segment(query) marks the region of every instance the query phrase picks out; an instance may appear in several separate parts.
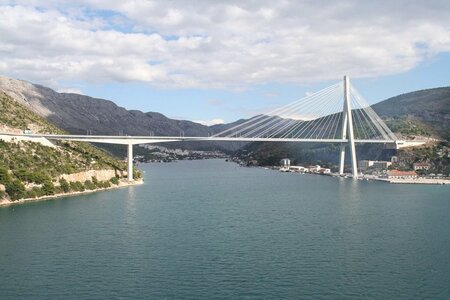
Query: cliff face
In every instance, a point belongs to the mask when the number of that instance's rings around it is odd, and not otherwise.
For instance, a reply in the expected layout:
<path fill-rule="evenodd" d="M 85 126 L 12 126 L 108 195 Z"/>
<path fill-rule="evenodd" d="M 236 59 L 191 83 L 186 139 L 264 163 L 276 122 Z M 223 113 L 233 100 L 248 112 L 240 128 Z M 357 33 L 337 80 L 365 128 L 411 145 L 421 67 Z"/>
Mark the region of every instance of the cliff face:
<path fill-rule="evenodd" d="M 90 170 L 76 173 L 68 174 L 63 174 L 59 176 L 59 179 L 63 178 L 69 182 L 84 182 L 88 180 L 92 180 L 93 177 L 100 181 L 109 181 L 111 178 L 116 177 L 123 177 L 127 175 L 127 171 L 121 171 L 110 169 L 108 170 Z"/>

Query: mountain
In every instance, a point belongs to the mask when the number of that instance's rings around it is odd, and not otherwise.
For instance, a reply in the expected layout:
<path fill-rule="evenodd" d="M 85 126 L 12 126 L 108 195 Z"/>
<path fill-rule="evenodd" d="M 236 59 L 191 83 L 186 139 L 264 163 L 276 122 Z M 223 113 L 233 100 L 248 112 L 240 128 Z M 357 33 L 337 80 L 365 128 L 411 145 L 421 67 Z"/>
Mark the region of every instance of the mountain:
<path fill-rule="evenodd" d="M 183 133 L 190 136 L 207 136 L 213 132 L 209 127 L 189 121 L 171 119 L 159 113 L 151 112 L 146 113 L 136 110 L 128 110 L 115 104 L 111 101 L 72 93 L 59 93 L 47 87 L 23 81 L 0 76 L 0 89 L 17 101 L 59 127 L 73 134 L 85 134 L 89 129 L 93 134 L 106 135 L 151 135 L 178 136 Z"/>
<path fill-rule="evenodd" d="M 240 119 L 231 123 L 217 124 L 210 126 L 211 130 L 215 133 L 218 133 L 229 129 L 233 127 L 243 123 L 252 119 Z M 259 116 L 256 116 L 252 118 L 255 118 Z"/>
<path fill-rule="evenodd" d="M 88 132 L 93 135 L 147 135 L 178 136 L 182 134 L 186 136 L 208 136 L 215 133 L 215 127 L 209 127 L 192 121 L 171 119 L 157 112 L 144 112 L 136 110 L 128 110 L 117 105 L 113 101 L 71 93 L 59 93 L 47 87 L 21 80 L 0 76 L 0 90 L 37 114 L 64 130 L 72 134 L 84 134 Z M 227 152 L 234 151 L 242 147 L 243 143 L 203 142 L 190 142 L 188 143 L 169 143 L 164 145 L 168 147 L 204 150 L 221 150 Z M 101 147 L 119 156 L 125 155 L 124 148 L 113 145 L 101 145 Z"/>
<path fill-rule="evenodd" d="M 430 134 L 442 139 L 450 140 L 450 87 L 442 87 L 440 88 L 426 89 L 404 94 L 390 98 L 373 105 L 372 107 L 382 118 L 386 120 L 388 125 L 391 125 L 391 129 L 398 132 L 404 131 L 404 126 L 399 128 L 399 123 L 408 124 L 415 124 L 415 126 L 422 126 L 424 130 Z"/>

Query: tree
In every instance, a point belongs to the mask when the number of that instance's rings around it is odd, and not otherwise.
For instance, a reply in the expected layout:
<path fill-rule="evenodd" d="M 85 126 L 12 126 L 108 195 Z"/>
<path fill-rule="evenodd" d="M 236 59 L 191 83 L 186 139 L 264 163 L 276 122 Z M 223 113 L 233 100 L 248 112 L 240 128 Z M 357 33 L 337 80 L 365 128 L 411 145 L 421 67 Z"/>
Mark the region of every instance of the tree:
<path fill-rule="evenodd" d="M 53 195 L 55 192 L 55 188 L 53 184 L 50 180 L 43 182 L 42 190 L 45 196 L 46 195 Z"/>
<path fill-rule="evenodd" d="M 10 196 L 11 200 L 15 201 L 24 197 L 26 192 L 25 187 L 19 180 L 13 180 L 6 185 L 6 193 Z"/>
<path fill-rule="evenodd" d="M 110 180 L 111 183 L 115 185 L 118 185 L 119 183 L 119 179 L 116 177 L 112 177 Z"/>
<path fill-rule="evenodd" d="M 14 169 L 14 174 L 17 178 L 23 182 L 30 182 L 30 180 L 29 171 L 25 168 L 22 167 L 15 170 Z"/>
<path fill-rule="evenodd" d="M 44 196 L 44 194 L 42 190 L 42 188 L 38 187 L 33 187 L 32 190 L 36 195 L 38 197 Z"/>
<path fill-rule="evenodd" d="M 49 175 L 44 172 L 33 172 L 31 175 L 31 181 L 36 183 L 37 184 L 42 184 L 46 182 L 51 181 L 51 179 Z"/>
<path fill-rule="evenodd" d="M 84 183 L 85 188 L 88 190 L 94 190 L 96 187 L 93 183 L 92 181 L 88 180 L 87 179 Z"/>
<path fill-rule="evenodd" d="M 8 185 L 6 184 L 10 183 L 11 179 L 7 169 L 5 167 L 1 166 L 0 167 L 0 184 Z"/>
<path fill-rule="evenodd" d="M 80 181 L 75 181 L 77 182 L 70 182 L 70 186 L 72 191 L 82 192 L 85 191 L 85 187 L 84 186 Z"/>
<path fill-rule="evenodd" d="M 37 196 L 37 194 L 35 190 L 28 190 L 27 192 L 26 190 L 25 197 L 26 198 L 36 198 Z"/>
<path fill-rule="evenodd" d="M 64 193 L 68 193 L 70 190 L 70 186 L 66 179 L 62 178 L 59 180 L 60 186 L 61 188 Z"/>

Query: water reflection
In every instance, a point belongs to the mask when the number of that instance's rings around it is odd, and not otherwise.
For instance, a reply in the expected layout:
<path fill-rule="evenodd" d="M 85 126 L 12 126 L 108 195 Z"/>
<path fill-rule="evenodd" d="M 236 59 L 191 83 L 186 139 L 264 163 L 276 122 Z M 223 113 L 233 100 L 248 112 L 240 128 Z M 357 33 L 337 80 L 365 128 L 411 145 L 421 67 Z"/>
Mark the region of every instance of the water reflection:
<path fill-rule="evenodd" d="M 126 196 L 124 197 L 125 209 L 126 209 L 125 213 L 126 223 L 129 224 L 133 224 L 135 223 L 137 207 L 136 204 L 136 187 L 134 186 L 130 186 L 126 188 Z"/>

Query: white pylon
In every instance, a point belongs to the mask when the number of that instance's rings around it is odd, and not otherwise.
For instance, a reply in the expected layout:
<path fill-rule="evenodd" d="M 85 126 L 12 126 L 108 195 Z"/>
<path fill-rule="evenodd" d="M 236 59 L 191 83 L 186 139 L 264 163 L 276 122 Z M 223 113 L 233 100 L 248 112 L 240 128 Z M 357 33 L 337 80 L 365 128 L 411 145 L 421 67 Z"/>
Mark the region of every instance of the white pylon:
<path fill-rule="evenodd" d="M 342 126 L 341 137 L 343 140 L 347 139 L 347 118 L 346 103 L 344 99 L 343 110 L 342 115 L 343 113 Z M 342 143 L 341 142 L 340 149 L 340 159 L 339 170 L 339 174 L 344 174 L 345 153 L 346 144 Z"/>
<path fill-rule="evenodd" d="M 353 179 L 358 177 L 357 166 L 356 154 L 354 138 L 353 125 L 353 120 L 351 111 L 350 98 L 349 88 L 350 88 L 349 78 L 346 76 L 344 76 L 344 103 L 343 112 L 342 135 L 342 139 L 348 139 L 348 143 L 350 150 L 351 162 Z M 345 144 L 342 142 L 340 150 L 340 159 L 339 174 L 343 174 L 344 170 L 345 154 Z"/>

